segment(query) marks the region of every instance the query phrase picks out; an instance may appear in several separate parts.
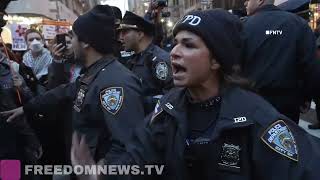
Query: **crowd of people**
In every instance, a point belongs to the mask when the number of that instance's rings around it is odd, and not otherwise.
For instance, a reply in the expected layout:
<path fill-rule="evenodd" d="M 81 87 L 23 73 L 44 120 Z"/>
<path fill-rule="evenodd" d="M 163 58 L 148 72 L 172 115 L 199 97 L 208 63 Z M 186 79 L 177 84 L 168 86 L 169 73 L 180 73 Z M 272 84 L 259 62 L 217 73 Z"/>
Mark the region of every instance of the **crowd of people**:
<path fill-rule="evenodd" d="M 320 97 L 320 60 L 319 53 L 320 41 L 305 20 L 294 14 L 281 10 L 273 5 L 275 0 L 247 0 L 245 4 L 248 17 L 240 18 L 223 9 L 197 10 L 189 12 L 178 21 L 172 30 L 173 42 L 172 48 L 169 53 L 157 45 L 157 27 L 151 14 L 162 9 L 153 0 L 145 18 L 128 11 L 122 16 L 118 8 L 106 5 L 98 5 L 78 18 L 73 24 L 71 31 L 63 35 L 63 44 L 58 36 L 47 46 L 41 32 L 30 28 L 24 36 L 29 49 L 24 54 L 21 62 L 16 63 L 4 52 L 0 54 L 0 159 L 19 159 L 24 164 L 57 164 L 90 165 L 100 164 L 111 165 L 137 165 L 141 166 L 150 164 L 165 165 L 163 175 L 119 176 L 77 176 L 59 177 L 66 179 L 171 179 L 192 180 L 196 179 L 241 180 L 265 179 L 282 180 L 319 180 L 320 140 L 309 134 L 298 125 L 301 108 L 307 102 L 314 100 L 318 106 Z M 53 177 L 25 176 L 24 179 L 50 179 Z M 320 129 L 320 124 L 312 124 L 309 128 Z"/>

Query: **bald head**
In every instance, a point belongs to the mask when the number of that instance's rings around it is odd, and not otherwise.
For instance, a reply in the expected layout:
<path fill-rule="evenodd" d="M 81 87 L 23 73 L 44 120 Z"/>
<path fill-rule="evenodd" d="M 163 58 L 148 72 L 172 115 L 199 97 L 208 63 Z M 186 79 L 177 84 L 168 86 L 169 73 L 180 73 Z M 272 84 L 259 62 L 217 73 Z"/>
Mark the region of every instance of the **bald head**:
<path fill-rule="evenodd" d="M 248 15 L 252 15 L 260 8 L 265 5 L 273 5 L 275 1 L 276 0 L 246 0 L 245 3 L 247 14 Z"/>

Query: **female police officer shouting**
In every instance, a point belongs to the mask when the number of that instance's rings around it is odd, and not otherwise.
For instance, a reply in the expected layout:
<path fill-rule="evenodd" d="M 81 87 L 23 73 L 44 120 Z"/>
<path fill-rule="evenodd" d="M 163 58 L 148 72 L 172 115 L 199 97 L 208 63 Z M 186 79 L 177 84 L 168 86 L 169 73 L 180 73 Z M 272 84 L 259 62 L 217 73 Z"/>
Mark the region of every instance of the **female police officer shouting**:
<path fill-rule="evenodd" d="M 241 52 L 241 25 L 238 19 L 224 10 L 217 9 L 205 11 L 193 11 L 177 23 L 173 31 L 176 44 L 171 53 L 171 59 L 173 72 L 174 84 L 179 87 L 172 90 L 161 99 L 154 111 L 148 118 L 145 127 L 138 129 L 132 139 L 131 144 L 121 151 L 118 149 L 114 155 L 106 158 L 106 164 L 165 164 L 165 170 L 163 175 L 164 179 L 179 179 L 184 180 L 189 179 L 244 180 L 304 180 L 319 179 L 318 173 L 320 169 L 320 141 L 306 133 L 289 119 L 278 112 L 268 103 L 254 93 L 241 89 L 239 85 L 243 84 L 240 78 L 235 78 L 232 67 L 240 60 Z M 80 159 L 73 159 L 75 163 L 85 157 L 79 157 L 80 149 L 85 149 L 75 136 L 73 154 Z"/>

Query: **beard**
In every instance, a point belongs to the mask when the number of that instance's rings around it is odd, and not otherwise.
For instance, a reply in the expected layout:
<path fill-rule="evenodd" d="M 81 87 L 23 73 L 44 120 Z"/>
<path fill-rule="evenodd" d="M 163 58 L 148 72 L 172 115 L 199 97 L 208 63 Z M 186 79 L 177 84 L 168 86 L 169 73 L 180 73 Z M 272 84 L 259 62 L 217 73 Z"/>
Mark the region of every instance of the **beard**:
<path fill-rule="evenodd" d="M 73 60 L 74 64 L 82 66 L 86 65 L 85 64 L 85 56 L 83 52 L 81 51 L 77 51 L 79 52 L 74 52 L 74 59 L 73 57 L 74 61 Z"/>

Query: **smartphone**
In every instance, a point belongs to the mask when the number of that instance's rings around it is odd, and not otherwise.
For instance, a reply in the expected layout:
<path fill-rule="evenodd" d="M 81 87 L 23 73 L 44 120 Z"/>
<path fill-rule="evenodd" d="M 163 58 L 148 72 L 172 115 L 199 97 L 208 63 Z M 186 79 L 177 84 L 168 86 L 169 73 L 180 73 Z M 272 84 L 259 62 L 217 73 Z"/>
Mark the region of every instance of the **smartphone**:
<path fill-rule="evenodd" d="M 66 41 L 65 37 L 66 39 L 66 34 L 58 34 L 56 35 L 57 43 L 58 44 L 62 44 L 62 48 L 64 46 L 66 49 Z"/>
<path fill-rule="evenodd" d="M 157 0 L 159 8 L 160 7 L 167 7 L 168 5 L 168 0 Z"/>

